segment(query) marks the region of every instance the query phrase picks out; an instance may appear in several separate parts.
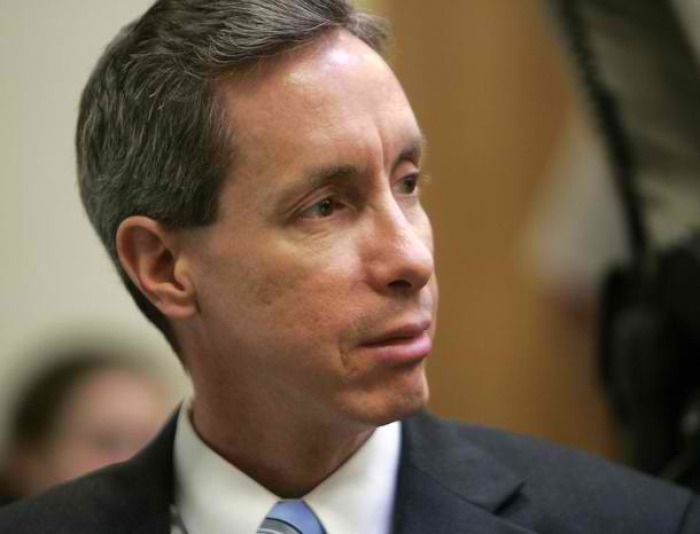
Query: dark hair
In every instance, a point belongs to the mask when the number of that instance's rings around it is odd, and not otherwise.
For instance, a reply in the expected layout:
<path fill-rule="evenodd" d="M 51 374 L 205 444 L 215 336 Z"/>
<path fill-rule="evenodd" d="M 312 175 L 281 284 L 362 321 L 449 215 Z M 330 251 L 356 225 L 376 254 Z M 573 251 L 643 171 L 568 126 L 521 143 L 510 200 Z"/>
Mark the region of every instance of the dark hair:
<path fill-rule="evenodd" d="M 16 443 L 38 443 L 47 441 L 53 432 L 58 413 L 62 410 L 64 404 L 77 384 L 81 382 L 91 374 L 101 368 L 101 363 L 92 358 L 84 357 L 79 357 L 66 361 L 59 362 L 52 367 L 43 371 L 26 389 L 16 404 L 10 420 L 9 434 Z"/>
<path fill-rule="evenodd" d="M 205 226 L 215 221 L 220 188 L 233 162 L 235 133 L 227 116 L 217 90 L 222 80 L 266 58 L 317 38 L 322 33 L 342 27 L 380 52 L 388 32 L 382 21 L 358 11 L 346 0 L 158 0 L 141 18 L 124 28 L 101 57 L 83 92 L 76 135 L 78 178 L 82 200 L 89 217 L 138 307 L 162 332 L 178 355 L 179 347 L 167 318 L 141 294 L 120 265 L 116 249 L 116 232 L 121 222 L 130 216 L 145 215 L 172 229 Z"/>

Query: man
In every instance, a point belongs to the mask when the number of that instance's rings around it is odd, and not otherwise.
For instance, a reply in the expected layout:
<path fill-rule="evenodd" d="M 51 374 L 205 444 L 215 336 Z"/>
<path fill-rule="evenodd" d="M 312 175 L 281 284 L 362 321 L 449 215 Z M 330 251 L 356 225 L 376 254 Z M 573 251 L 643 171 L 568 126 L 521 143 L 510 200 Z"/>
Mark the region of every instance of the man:
<path fill-rule="evenodd" d="M 161 0 L 117 38 L 99 63 L 83 95 L 77 138 L 81 192 L 89 215 L 139 306 L 166 335 L 191 375 L 195 398 L 134 461 L 99 473 L 9 509 L 0 515 L 1 533 L 157 533 L 292 532 L 337 534 L 486 533 L 495 534 L 689 532 L 700 531 L 700 503 L 687 492 L 603 464 L 598 460 L 503 433 L 445 423 L 421 412 L 429 394 L 424 371 L 434 332 L 437 296 L 430 224 L 420 203 L 422 135 L 401 87 L 379 54 L 384 32 L 376 20 L 356 12 L 344 0 Z"/>

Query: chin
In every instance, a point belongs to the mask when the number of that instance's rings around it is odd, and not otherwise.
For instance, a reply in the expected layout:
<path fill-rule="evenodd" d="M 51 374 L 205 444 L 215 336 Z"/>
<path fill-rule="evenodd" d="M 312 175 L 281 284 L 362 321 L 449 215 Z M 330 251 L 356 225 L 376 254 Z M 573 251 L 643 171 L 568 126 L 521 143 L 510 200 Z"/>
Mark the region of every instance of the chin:
<path fill-rule="evenodd" d="M 403 399 L 389 408 L 375 415 L 373 419 L 373 426 L 383 426 L 393 422 L 402 420 L 416 414 L 427 406 L 428 398 L 427 394 L 420 397 L 407 397 Z"/>
<path fill-rule="evenodd" d="M 374 391 L 368 394 L 361 399 L 355 399 L 354 406 L 350 407 L 351 417 L 367 426 L 377 427 L 410 417 L 426 407 L 429 399 L 429 388 L 424 373 L 420 373 L 420 377 L 414 377 L 409 384 L 393 384 L 379 391 Z"/>

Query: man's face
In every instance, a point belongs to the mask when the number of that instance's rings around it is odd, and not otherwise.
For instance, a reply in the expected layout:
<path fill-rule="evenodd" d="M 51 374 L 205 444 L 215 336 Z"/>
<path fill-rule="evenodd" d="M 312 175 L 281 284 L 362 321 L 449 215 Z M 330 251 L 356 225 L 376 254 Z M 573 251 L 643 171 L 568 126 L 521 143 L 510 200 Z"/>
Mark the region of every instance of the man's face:
<path fill-rule="evenodd" d="M 383 59 L 358 39 L 345 32 L 336 32 L 247 74 L 224 92 L 235 132 L 236 158 L 230 178 L 220 194 L 220 215 L 215 225 L 187 232 L 182 257 L 197 294 L 198 314 L 189 330 L 197 350 L 189 358 L 198 399 L 206 395 L 225 395 L 228 402 L 263 402 L 281 411 L 371 425 L 382 424 L 411 413 L 425 404 L 428 393 L 424 366 L 434 331 L 437 297 L 431 225 L 419 201 L 421 134 L 402 89 Z"/>

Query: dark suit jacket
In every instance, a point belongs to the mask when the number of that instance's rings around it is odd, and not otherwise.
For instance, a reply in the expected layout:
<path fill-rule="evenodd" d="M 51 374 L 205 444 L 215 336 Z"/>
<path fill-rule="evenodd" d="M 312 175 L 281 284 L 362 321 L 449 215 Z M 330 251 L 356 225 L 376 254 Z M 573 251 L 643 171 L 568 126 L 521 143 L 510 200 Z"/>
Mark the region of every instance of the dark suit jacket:
<path fill-rule="evenodd" d="M 446 422 L 424 413 L 405 421 L 395 515 L 395 534 L 700 534 L 700 501 L 686 491 L 612 465 L 590 456 L 504 432 Z M 175 424 L 173 419 L 157 439 L 133 460 L 101 471 L 55 489 L 35 499 L 14 504 L 0 511 L 0 534 L 169 534 L 173 481 L 172 452 Z"/>

